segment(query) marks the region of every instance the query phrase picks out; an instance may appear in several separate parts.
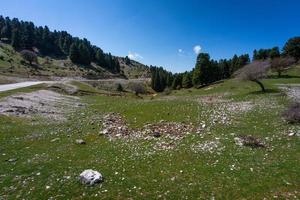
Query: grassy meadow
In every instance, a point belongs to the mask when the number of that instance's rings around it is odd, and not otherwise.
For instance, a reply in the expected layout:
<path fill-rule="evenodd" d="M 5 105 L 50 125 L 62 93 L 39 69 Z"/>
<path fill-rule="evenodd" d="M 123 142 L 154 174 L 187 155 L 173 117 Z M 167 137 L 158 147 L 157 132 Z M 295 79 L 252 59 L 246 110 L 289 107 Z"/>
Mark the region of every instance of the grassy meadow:
<path fill-rule="evenodd" d="M 300 131 L 299 125 L 287 124 L 280 115 L 291 101 L 279 88 L 277 84 L 300 84 L 300 67 L 290 70 L 282 79 L 275 76 L 262 80 L 269 92 L 265 93 L 259 92 L 259 87 L 255 83 L 238 81 L 233 79 L 199 89 L 185 89 L 171 92 L 171 94 L 145 95 L 142 99 L 126 92 L 119 96 L 100 95 L 95 88 L 83 83 L 72 83 L 90 95 L 80 95 L 80 101 L 86 106 L 68 115 L 66 121 L 56 121 L 40 118 L 24 118 L 8 116 L 0 116 L 0 199 L 265 199 L 300 199 L 300 138 L 296 136 L 288 136 L 290 132 Z M 173 141 L 163 135 L 159 138 L 146 139 L 142 137 L 134 139 L 118 138 L 112 139 L 100 134 L 103 125 L 102 118 L 107 113 L 119 113 L 131 128 L 141 128 L 147 124 L 155 124 L 163 121 L 191 124 L 196 127 L 201 127 L 201 131 L 191 133 Z M 94 186 L 84 186 L 78 180 L 79 174 L 86 169 L 95 169 L 104 175 L 104 182 Z M 253 148 L 235 145 L 234 138 L 239 135 L 251 135 L 260 139 L 266 144 L 266 148 Z M 15 91 L 0 93 L 0 100 L 11 94 L 22 91 L 29 92 L 45 87 L 41 85 Z M 156 148 L 164 142 L 174 145 L 170 149 Z M 84 139 L 87 145 L 77 145 L 75 139 Z"/>

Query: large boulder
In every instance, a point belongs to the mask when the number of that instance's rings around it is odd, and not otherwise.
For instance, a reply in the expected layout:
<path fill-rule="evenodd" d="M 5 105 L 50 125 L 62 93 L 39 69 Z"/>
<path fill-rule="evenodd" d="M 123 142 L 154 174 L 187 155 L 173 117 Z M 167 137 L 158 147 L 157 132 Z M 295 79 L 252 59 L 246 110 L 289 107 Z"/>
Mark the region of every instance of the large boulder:
<path fill-rule="evenodd" d="M 102 174 L 97 171 L 95 171 L 91 169 L 86 169 L 88 170 L 85 170 L 80 174 L 79 179 L 82 184 L 91 185 L 95 185 L 95 184 L 103 182 L 103 178 Z"/>

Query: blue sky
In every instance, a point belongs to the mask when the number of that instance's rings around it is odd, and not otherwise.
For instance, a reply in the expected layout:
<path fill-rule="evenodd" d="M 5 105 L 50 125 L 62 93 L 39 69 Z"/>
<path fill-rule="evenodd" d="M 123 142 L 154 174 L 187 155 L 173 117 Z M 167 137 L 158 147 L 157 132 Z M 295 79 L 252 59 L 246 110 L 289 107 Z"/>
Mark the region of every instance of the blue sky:
<path fill-rule="evenodd" d="M 300 16 L 299 12 L 300 0 L 209 0 L 205 1 L 197 0 L 90 0 L 10 0 L 1 2 L 0 15 L 32 21 L 37 25 L 48 25 L 51 30 L 65 30 L 75 36 L 84 37 L 107 52 L 111 52 L 113 55 L 124 56 L 129 55 L 140 62 L 151 65 L 163 66 L 170 71 L 179 72 L 192 69 L 195 63 L 196 55 L 194 51 L 207 52 L 215 59 L 231 57 L 235 54 L 250 53 L 256 48 L 269 48 L 275 46 L 282 47 L 288 38 L 300 35 Z"/>

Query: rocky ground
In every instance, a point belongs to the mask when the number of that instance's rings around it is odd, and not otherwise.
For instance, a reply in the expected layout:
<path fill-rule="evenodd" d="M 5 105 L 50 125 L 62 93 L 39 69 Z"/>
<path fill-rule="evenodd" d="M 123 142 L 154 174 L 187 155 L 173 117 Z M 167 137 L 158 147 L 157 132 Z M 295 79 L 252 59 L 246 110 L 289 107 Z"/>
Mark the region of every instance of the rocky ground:
<path fill-rule="evenodd" d="M 297 102 L 300 102 L 300 85 L 298 84 L 292 84 L 290 85 L 281 85 L 281 87 L 287 94 L 290 98 Z"/>
<path fill-rule="evenodd" d="M 0 114 L 11 116 L 30 117 L 37 116 L 41 116 L 49 119 L 58 120 L 65 120 L 65 114 L 70 112 L 75 109 L 82 106 L 78 97 L 64 95 L 48 90 L 40 90 L 35 92 L 27 93 L 20 93 L 1 99 L 0 104 Z"/>

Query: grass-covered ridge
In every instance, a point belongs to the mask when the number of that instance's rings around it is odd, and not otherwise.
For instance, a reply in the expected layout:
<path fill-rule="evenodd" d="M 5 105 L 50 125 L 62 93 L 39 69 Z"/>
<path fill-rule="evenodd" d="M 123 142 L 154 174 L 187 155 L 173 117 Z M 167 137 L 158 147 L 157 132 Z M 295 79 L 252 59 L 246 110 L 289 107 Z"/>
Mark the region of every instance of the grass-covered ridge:
<path fill-rule="evenodd" d="M 299 67 L 288 72 L 286 78 L 269 78 L 262 81 L 268 90 L 264 95 L 254 83 L 229 80 L 205 88 L 173 91 L 170 95 L 144 96 L 138 99 L 132 95 L 110 96 L 102 94 L 88 85 L 77 82 L 73 84 L 90 94 L 79 97 L 86 106 L 69 115 L 67 122 L 51 122 L 40 119 L 25 119 L 13 117 L 0 116 L 0 197 L 11 199 L 21 198 L 32 199 L 70 199 L 74 198 L 83 199 L 184 199 L 272 199 L 276 197 L 283 199 L 299 198 L 300 178 L 300 142 L 297 136 L 287 136 L 292 131 L 299 131 L 299 125 L 290 125 L 282 119 L 281 114 L 291 100 L 279 90 L 277 84 L 300 84 Z M 141 128 L 146 124 L 156 124 L 163 120 L 170 122 L 192 124 L 196 127 L 206 125 L 199 133 L 192 133 L 175 142 L 174 148 L 167 150 L 156 148 L 161 142 L 170 142 L 164 135 L 160 138 L 127 140 L 122 138 L 109 140 L 109 138 L 99 134 L 103 127 L 102 118 L 106 113 L 119 113 L 130 128 Z M 100 171 L 106 177 L 102 184 L 89 187 L 80 184 L 77 178 L 82 171 L 90 168 Z M 266 148 L 253 148 L 236 146 L 234 138 L 239 135 L 252 135 L 260 139 L 266 144 Z M 79 138 L 86 140 L 87 145 L 76 145 L 75 140 Z M 15 162 L 7 162 L 12 158 L 17 158 Z"/>

